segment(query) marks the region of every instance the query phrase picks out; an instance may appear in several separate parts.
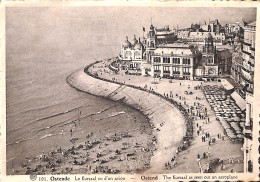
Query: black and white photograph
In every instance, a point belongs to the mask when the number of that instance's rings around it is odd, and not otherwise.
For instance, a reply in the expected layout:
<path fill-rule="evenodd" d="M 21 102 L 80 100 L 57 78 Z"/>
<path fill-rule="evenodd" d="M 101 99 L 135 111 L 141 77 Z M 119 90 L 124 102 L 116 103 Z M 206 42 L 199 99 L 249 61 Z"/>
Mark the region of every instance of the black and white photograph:
<path fill-rule="evenodd" d="M 6 86 L 6 135 L 6 154 L 6 176 L 27 175 L 33 176 L 44 175 L 89 175 L 104 174 L 111 175 L 138 174 L 142 176 L 135 181 L 158 180 L 158 176 L 150 177 L 154 174 L 167 174 L 200 173 L 253 174 L 258 158 L 254 158 L 253 146 L 258 147 L 257 139 L 253 133 L 255 124 L 259 125 L 258 121 L 253 121 L 255 84 L 257 7 L 229 7 L 117 6 L 7 6 L 5 12 Z M 174 180 L 174 174 L 168 178 Z"/>

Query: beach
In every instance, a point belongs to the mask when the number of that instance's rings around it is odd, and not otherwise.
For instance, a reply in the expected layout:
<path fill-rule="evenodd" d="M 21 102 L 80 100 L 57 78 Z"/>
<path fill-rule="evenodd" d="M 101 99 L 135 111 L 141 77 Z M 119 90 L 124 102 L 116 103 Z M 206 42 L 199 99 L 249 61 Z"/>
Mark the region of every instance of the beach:
<path fill-rule="evenodd" d="M 144 113 L 149 119 L 150 124 L 153 129 L 153 135 L 156 140 L 156 151 L 153 152 L 154 156 L 152 158 L 150 164 L 150 168 L 144 173 L 163 173 L 164 169 L 164 165 L 169 158 L 173 157 L 174 154 L 177 148 L 182 142 L 183 136 L 185 136 L 186 132 L 185 120 L 180 111 L 173 105 L 168 102 L 162 98 L 154 94 L 126 86 L 120 86 L 120 85 L 104 81 L 94 78 L 88 75 L 81 70 L 71 75 L 68 82 L 78 89 L 101 96 L 109 98 L 112 100 L 122 100 L 125 104 L 130 105 L 134 107 Z M 147 149 L 152 150 L 150 147 Z"/>

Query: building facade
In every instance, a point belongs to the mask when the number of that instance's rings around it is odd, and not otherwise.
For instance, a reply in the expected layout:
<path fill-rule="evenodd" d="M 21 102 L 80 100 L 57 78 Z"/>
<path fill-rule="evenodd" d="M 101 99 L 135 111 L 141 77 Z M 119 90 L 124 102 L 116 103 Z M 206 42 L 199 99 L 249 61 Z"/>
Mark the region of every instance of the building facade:
<path fill-rule="evenodd" d="M 192 46 L 180 44 L 171 44 L 173 45 L 161 46 L 154 50 L 154 51 L 151 55 L 151 68 L 150 75 L 154 76 L 155 77 L 159 77 L 176 78 L 189 79 L 193 80 L 194 76 L 194 65 L 196 65 L 199 60 L 200 56 L 200 54 L 196 47 Z"/>
<path fill-rule="evenodd" d="M 253 93 L 254 85 L 254 77 L 255 57 L 255 44 L 256 26 L 256 22 L 255 22 L 248 24 L 244 29 L 244 41 L 242 47 L 242 54 L 243 52 L 242 58 L 243 56 L 241 75 L 241 84 L 244 86 L 246 86 L 246 92 Z"/>
<path fill-rule="evenodd" d="M 243 55 L 242 54 L 243 61 L 242 59 L 241 74 L 241 83 L 244 87 L 243 91 L 244 91 L 247 104 L 246 113 L 246 121 L 244 131 L 245 137 L 244 144 L 243 149 L 244 147 L 244 154 L 245 164 L 244 168 L 245 172 L 252 172 L 253 170 L 252 145 L 253 146 L 252 134 L 253 124 L 253 103 L 254 97 L 253 93 L 254 85 L 254 80 L 255 58 L 255 44 L 256 26 L 256 22 L 252 22 L 252 23 L 246 25 L 244 29 L 244 39 L 242 51 Z"/>

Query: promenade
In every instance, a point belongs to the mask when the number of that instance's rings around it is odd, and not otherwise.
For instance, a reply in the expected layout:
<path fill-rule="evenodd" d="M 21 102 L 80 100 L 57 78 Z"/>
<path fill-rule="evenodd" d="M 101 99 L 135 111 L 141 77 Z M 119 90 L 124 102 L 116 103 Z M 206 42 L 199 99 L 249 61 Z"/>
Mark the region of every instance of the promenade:
<path fill-rule="evenodd" d="M 201 118 L 194 116 L 193 128 L 194 128 L 193 138 L 190 148 L 179 153 L 176 160 L 177 165 L 170 163 L 170 156 L 172 157 L 176 155 L 176 151 L 172 151 L 171 155 L 160 158 L 159 157 L 152 158 L 152 162 L 156 159 L 161 160 L 161 162 L 169 162 L 171 166 L 170 168 L 166 168 L 167 173 L 189 172 L 191 173 L 200 172 L 200 168 L 204 171 L 212 160 L 217 159 L 223 160 L 225 166 L 224 170 L 219 166 L 216 167 L 214 172 L 243 172 L 243 160 L 242 143 L 235 143 L 230 141 L 225 135 L 222 127 L 216 119 L 216 115 L 205 98 L 202 91 L 199 89 L 194 89 L 200 86 L 207 85 L 215 85 L 221 87 L 221 84 L 217 82 L 208 82 L 206 83 L 198 81 L 182 80 L 176 80 L 162 79 L 130 75 L 126 75 L 122 72 L 116 73 L 108 68 L 112 61 L 103 61 L 89 68 L 89 72 L 101 78 L 121 83 L 125 88 L 124 84 L 129 85 L 133 85 L 144 89 L 151 90 L 175 101 L 183 106 L 189 111 L 189 107 L 194 107 L 198 110 L 207 110 L 206 117 L 205 116 Z M 181 120 L 178 118 L 173 120 L 169 119 L 171 115 L 168 115 L 167 120 L 164 120 L 167 126 L 176 125 L 176 121 Z M 161 109 L 159 113 L 160 117 L 165 117 L 164 110 L 158 102 L 158 109 Z M 140 101 L 141 102 L 145 101 L 144 105 L 152 103 L 157 103 L 151 98 Z M 162 135 L 167 136 L 167 137 L 160 136 L 168 141 L 171 137 L 166 132 L 161 131 Z M 130 97 L 134 98 L 139 97 L 139 91 L 136 90 L 135 94 Z M 171 136 L 176 137 L 180 132 L 172 130 L 173 132 Z M 215 142 L 209 144 L 209 141 L 213 138 Z M 206 133 L 210 136 L 203 140 Z M 199 157 L 201 162 L 196 161 Z M 160 146 L 160 141 L 157 142 Z"/>

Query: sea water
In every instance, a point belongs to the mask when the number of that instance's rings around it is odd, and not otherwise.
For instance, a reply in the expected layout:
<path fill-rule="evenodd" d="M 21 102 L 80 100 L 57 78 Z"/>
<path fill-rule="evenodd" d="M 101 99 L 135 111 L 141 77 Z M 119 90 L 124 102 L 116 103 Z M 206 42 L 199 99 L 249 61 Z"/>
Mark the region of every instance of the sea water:
<path fill-rule="evenodd" d="M 138 112 L 130 108 L 117 103 L 80 92 L 69 86 L 66 82 L 66 77 L 77 70 L 98 59 L 114 57 L 117 55 L 120 49 L 120 43 L 112 42 L 111 33 L 115 33 L 115 29 L 106 29 L 110 26 L 105 23 L 104 17 L 88 17 L 94 14 L 86 14 L 84 10 L 80 10 L 81 16 L 77 15 L 78 10 L 74 8 L 71 10 L 61 8 L 57 10 L 54 8 L 7 8 L 6 15 L 6 78 L 7 88 L 6 93 L 7 103 L 6 107 L 7 111 L 6 125 L 7 133 L 7 174 L 13 173 L 13 169 L 17 169 L 17 166 L 27 157 L 33 157 L 56 149 L 60 146 L 66 147 L 71 145 L 70 140 L 70 129 L 73 128 L 73 134 L 78 137 L 82 137 L 79 141 L 84 141 L 82 138 L 89 132 L 97 129 L 102 130 L 98 123 L 91 123 L 95 120 L 105 118 L 109 118 L 108 122 L 125 120 L 134 117 L 144 120 L 144 117 Z M 78 117 L 84 117 L 84 123 L 77 123 L 78 127 L 74 126 L 73 121 L 77 121 Z M 108 127 L 107 130 L 114 131 L 117 127 L 111 128 Z"/>

